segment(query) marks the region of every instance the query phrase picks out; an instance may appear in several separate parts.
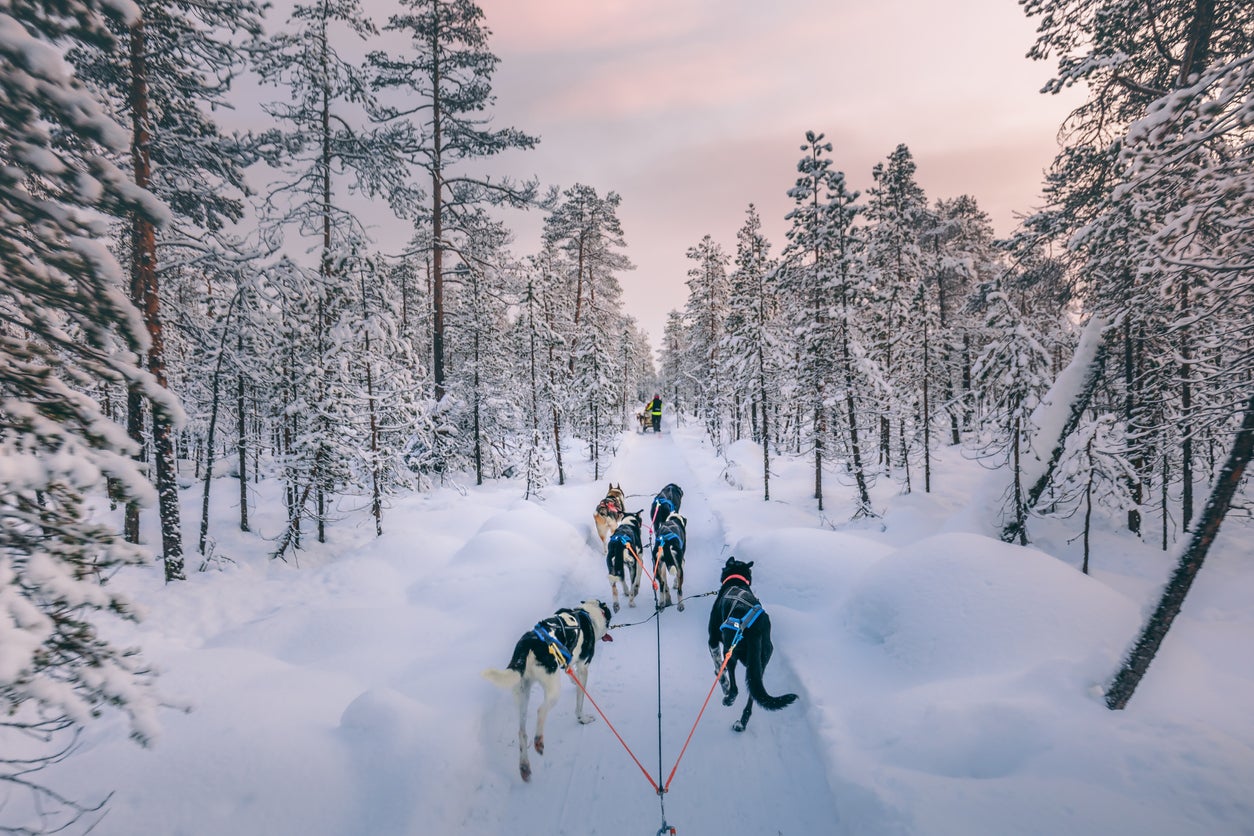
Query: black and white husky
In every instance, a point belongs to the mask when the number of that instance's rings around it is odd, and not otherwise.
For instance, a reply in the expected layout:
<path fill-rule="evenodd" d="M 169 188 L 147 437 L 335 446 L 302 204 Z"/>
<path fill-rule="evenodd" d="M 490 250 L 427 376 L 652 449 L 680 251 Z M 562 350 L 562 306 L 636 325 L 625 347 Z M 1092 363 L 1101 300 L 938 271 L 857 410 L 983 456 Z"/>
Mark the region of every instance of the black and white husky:
<path fill-rule="evenodd" d="M 593 658 L 597 640 L 612 641 L 608 633 L 610 614 L 608 607 L 602 601 L 589 599 L 576 609 L 559 609 L 556 614 L 543 620 L 517 641 L 512 658 L 505 670 L 490 669 L 483 671 L 483 676 L 496 685 L 513 691 L 519 712 L 518 738 L 520 755 L 520 774 L 524 781 L 529 781 L 531 776 L 527 742 L 526 717 L 532 683 L 540 683 L 545 698 L 538 709 L 533 746 L 538 754 L 544 753 L 544 728 L 547 715 L 557 700 L 563 673 L 572 665 L 580 683 L 586 688 L 589 665 Z M 584 693 L 580 688 L 576 694 L 576 718 L 582 724 L 593 722 L 595 717 L 583 713 Z M 561 646 L 554 646 L 553 639 Z"/>
<path fill-rule="evenodd" d="M 660 587 L 661 605 L 665 607 L 671 605 L 671 595 L 668 583 L 668 574 L 673 575 L 676 592 L 677 609 L 682 612 L 684 608 L 682 588 L 684 577 L 684 558 L 686 546 L 686 519 L 678 513 L 671 513 L 664 522 L 655 530 L 654 541 L 654 555 L 655 575 Z"/>
<path fill-rule="evenodd" d="M 755 701 L 768 710 L 780 710 L 797 700 L 797 694 L 787 694 L 777 697 L 769 695 L 763 683 L 763 672 L 773 652 L 770 619 L 751 589 L 753 560 L 746 563 L 729 557 L 721 571 L 721 588 L 712 608 L 708 631 L 709 650 L 717 671 L 734 642 L 738 626 L 742 632 L 720 681 L 724 695 L 723 705 L 732 706 L 738 695 L 735 672 L 737 662 L 744 664 L 746 681 L 750 696 L 740 718 L 732 727 L 737 732 L 743 731 L 747 724 Z"/>
<path fill-rule="evenodd" d="M 606 556 L 608 578 L 611 585 L 613 610 L 617 612 L 620 608 L 619 601 L 618 584 L 622 583 L 624 594 L 628 600 L 628 606 L 634 607 L 640 584 L 640 569 L 639 562 L 642 549 L 641 532 L 643 510 L 624 514 L 616 529 L 609 539 Z"/>
<path fill-rule="evenodd" d="M 671 483 L 662 488 L 652 501 L 650 514 L 651 524 L 654 530 L 663 524 L 670 514 L 679 512 L 682 501 L 683 491 L 678 485 Z"/>

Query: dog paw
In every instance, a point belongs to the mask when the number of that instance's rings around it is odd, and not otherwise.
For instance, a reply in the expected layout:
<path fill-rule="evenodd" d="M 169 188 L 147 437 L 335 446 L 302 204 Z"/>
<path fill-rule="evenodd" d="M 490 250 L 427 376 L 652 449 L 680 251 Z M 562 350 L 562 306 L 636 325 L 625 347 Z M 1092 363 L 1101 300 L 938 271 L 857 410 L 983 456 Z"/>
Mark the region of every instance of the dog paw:
<path fill-rule="evenodd" d="M 620 607 L 619 603 L 617 600 L 613 601 L 613 611 L 617 613 L 620 609 Z"/>
<path fill-rule="evenodd" d="M 589 724 L 595 722 L 596 717 L 592 715 L 582 715 L 577 718 L 579 723 L 584 725 Z"/>
<path fill-rule="evenodd" d="M 528 763 L 522 763 L 520 766 L 520 772 L 523 782 L 530 782 L 532 772 Z"/>
<path fill-rule="evenodd" d="M 684 605 L 682 601 L 680 601 L 677 605 L 677 610 L 681 612 L 684 611 Z"/>
<path fill-rule="evenodd" d="M 739 721 L 734 722 L 731 727 L 733 731 L 738 732 L 743 732 L 745 729 L 745 725 Z"/>
<path fill-rule="evenodd" d="M 534 739 L 534 748 L 537 753 L 543 755 L 544 751 L 544 741 L 542 736 L 539 736 Z"/>

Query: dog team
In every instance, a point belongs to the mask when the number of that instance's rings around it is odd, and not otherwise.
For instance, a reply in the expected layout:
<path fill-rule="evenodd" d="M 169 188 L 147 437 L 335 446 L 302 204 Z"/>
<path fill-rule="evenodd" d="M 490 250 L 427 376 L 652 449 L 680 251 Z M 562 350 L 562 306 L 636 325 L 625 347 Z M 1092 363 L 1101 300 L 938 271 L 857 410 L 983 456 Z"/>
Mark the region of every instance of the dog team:
<path fill-rule="evenodd" d="M 484 678 L 513 692 L 518 710 L 519 771 L 524 782 L 531 778 L 526 720 L 532 684 L 540 684 L 544 697 L 537 713 L 532 744 L 537 754 L 544 753 L 544 731 L 547 715 L 558 699 L 562 674 L 570 674 L 577 680 L 576 720 L 585 725 L 596 718 L 583 712 L 589 665 L 594 657 L 597 640 L 610 642 L 611 606 L 592 598 L 575 608 L 562 608 L 519 638 L 506 670 L 485 669 Z M 755 701 L 767 710 L 780 710 L 796 701 L 795 693 L 774 697 L 766 691 L 762 676 L 773 652 L 769 617 L 751 588 L 753 561 L 741 562 L 730 556 L 721 569 L 720 586 L 709 617 L 708 647 L 721 686 L 724 706 L 733 706 L 739 694 L 735 674 L 738 663 L 744 666 L 749 698 L 733 730 L 744 731 Z M 610 483 L 606 496 L 597 505 L 594 515 L 595 528 L 604 547 L 614 613 L 619 611 L 619 585 L 629 606 L 633 608 L 646 565 L 642 542 L 643 510 L 627 512 L 623 487 Z M 684 559 L 686 548 L 686 519 L 679 513 L 684 491 L 672 482 L 659 491 L 651 502 L 648 519 L 653 536 L 649 556 L 659 592 L 659 610 L 673 604 L 683 612 Z M 673 580 L 675 592 L 673 601 L 669 585 Z"/>

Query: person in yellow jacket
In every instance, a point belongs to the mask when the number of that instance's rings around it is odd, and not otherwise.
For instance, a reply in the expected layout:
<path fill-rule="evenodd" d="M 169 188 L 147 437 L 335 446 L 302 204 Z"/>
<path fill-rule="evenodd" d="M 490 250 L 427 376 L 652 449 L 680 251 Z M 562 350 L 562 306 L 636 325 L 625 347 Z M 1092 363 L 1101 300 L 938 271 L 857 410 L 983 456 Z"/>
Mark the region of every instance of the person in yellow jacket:
<path fill-rule="evenodd" d="M 659 394 L 655 393 L 654 397 L 647 406 L 646 409 L 651 418 L 653 431 L 660 434 L 660 426 L 662 411 L 662 402 Z"/>

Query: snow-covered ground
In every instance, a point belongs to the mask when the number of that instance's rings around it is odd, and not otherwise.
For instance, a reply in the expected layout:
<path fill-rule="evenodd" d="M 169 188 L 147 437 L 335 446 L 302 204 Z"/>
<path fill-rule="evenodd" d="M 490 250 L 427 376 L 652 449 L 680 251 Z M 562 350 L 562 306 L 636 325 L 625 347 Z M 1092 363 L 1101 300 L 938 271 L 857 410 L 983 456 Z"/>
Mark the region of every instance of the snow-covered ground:
<path fill-rule="evenodd" d="M 739 712 L 713 698 L 664 799 L 666 821 L 684 836 L 755 834 L 1164 834 L 1254 834 L 1254 524 L 1230 519 L 1148 676 L 1125 711 L 1109 712 L 1098 695 L 1170 570 L 1171 558 L 1106 526 L 1095 537 L 1092 576 L 1084 576 L 1067 527 L 1034 519 L 1035 548 L 1011 547 L 989 537 L 987 472 L 952 449 L 941 451 L 931 494 L 902 495 L 885 480 L 873 496 L 883 518 L 849 523 L 851 490 L 829 473 L 827 511 L 815 512 L 808 462 L 775 461 L 771 503 L 761 501 L 760 449 L 741 441 L 719 460 L 695 427 L 669 427 L 661 436 L 626 433 L 605 478 L 549 487 L 544 502 L 522 502 L 518 483 L 444 489 L 393 501 L 378 539 L 365 512 L 349 512 L 330 529 L 330 543 L 298 552 L 299 566 L 268 560 L 269 540 L 231 530 L 233 481 L 219 483 L 214 531 L 224 562 L 166 587 L 157 568 L 125 571 L 114 579 L 148 611 L 143 624 L 118 628 L 117 639 L 142 646 L 171 702 L 192 707 L 165 713 L 163 734 L 150 750 L 128 742 L 121 717 L 108 717 L 89 729 L 79 753 L 40 777 L 80 801 L 115 792 L 96 836 L 425 834 L 619 836 L 656 833 L 663 819 L 658 796 L 604 723 L 576 724 L 572 683 L 565 681 L 529 785 L 518 778 L 514 701 L 478 675 L 486 667 L 505 667 L 517 637 L 556 608 L 610 594 L 591 513 L 609 481 L 622 482 L 634 510 L 671 480 L 682 486 L 689 533 L 687 610 L 616 630 L 591 665 L 589 692 L 653 776 L 668 775 L 714 676 L 703 633 L 715 586 L 725 556 L 754 560 L 754 587 L 772 617 L 776 653 L 764 677 L 770 693 L 798 692 L 799 702 L 775 714 L 758 708 L 743 735 L 729 729 Z M 282 504 L 262 492 L 252 516 L 264 536 L 280 531 Z M 613 624 L 640 621 L 652 613 L 651 596 L 615 615 Z M 186 520 L 198 519 L 196 490 L 188 492 Z"/>

